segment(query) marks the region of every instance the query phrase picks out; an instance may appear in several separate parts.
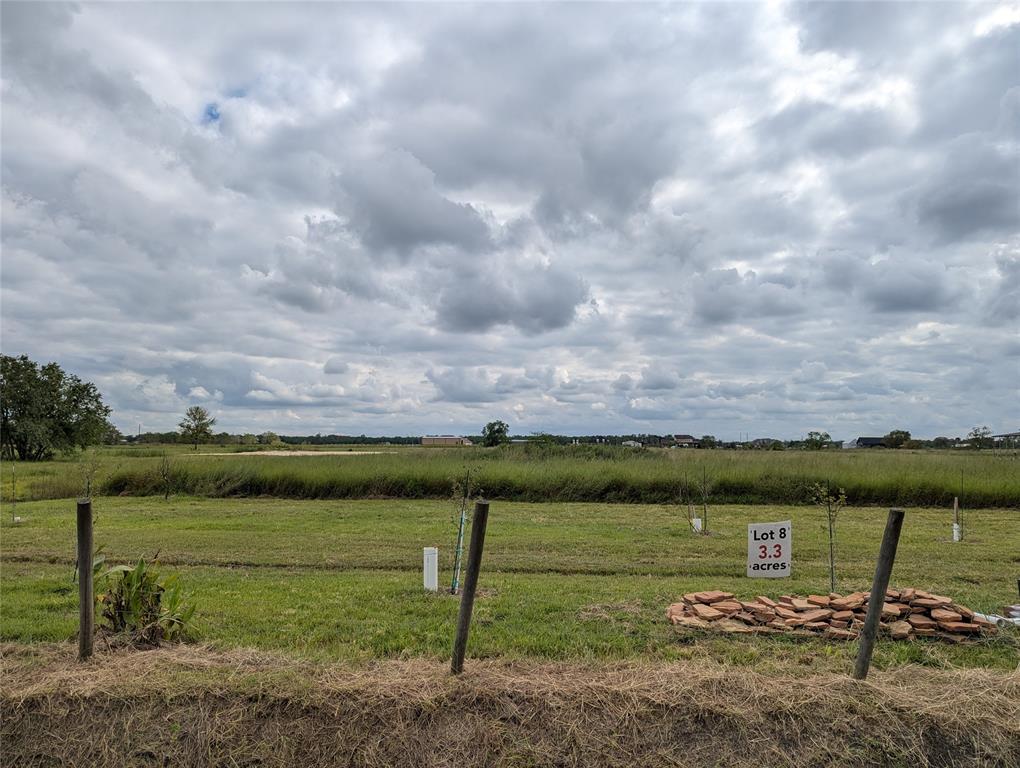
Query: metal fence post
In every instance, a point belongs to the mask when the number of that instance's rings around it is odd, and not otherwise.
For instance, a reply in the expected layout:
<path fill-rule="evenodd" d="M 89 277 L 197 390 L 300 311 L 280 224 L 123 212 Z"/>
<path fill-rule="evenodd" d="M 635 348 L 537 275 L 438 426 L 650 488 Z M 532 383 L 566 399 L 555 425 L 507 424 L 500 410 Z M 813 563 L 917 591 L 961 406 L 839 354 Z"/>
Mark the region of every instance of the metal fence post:
<path fill-rule="evenodd" d="M 94 617 L 93 552 L 93 520 L 91 499 L 79 499 L 77 503 L 77 553 L 79 588 L 79 660 L 85 661 L 93 654 Z"/>

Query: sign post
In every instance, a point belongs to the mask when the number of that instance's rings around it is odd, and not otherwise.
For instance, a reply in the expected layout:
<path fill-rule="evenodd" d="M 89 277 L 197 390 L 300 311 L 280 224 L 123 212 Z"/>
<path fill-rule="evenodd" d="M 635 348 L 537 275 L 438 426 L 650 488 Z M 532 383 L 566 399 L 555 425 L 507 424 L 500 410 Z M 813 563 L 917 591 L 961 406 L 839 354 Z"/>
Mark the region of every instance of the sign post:
<path fill-rule="evenodd" d="M 791 576 L 792 534 L 791 521 L 766 523 L 753 523 L 748 525 L 747 576 L 754 578 L 779 578 Z"/>

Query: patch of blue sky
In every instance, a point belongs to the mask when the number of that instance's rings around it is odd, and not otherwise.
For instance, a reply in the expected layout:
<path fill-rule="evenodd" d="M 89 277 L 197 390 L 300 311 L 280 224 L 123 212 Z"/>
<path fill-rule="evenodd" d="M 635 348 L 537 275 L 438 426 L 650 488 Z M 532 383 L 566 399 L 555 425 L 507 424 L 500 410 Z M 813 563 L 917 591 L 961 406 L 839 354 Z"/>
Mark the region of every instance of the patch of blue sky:
<path fill-rule="evenodd" d="M 220 119 L 220 113 L 218 103 L 212 102 L 206 105 L 203 111 L 202 122 L 203 124 L 207 125 L 218 122 Z"/>

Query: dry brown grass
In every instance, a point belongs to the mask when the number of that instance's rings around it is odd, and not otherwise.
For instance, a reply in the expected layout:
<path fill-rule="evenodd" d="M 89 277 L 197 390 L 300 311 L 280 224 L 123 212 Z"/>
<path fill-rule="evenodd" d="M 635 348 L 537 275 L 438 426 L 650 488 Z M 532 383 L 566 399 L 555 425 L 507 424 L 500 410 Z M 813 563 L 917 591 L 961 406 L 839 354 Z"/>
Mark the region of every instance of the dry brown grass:
<path fill-rule="evenodd" d="M 189 647 L 104 652 L 85 665 L 77 664 L 71 645 L 28 646 L 2 645 L 2 762 L 12 766 L 86 765 L 261 766 L 751 766 L 817 765 L 1020 766 L 1020 671 L 1008 675 L 976 670 L 951 671 L 906 667 L 858 682 L 836 674 L 760 673 L 719 665 L 633 663 L 598 665 L 469 661 L 464 677 L 452 680 L 443 664 L 429 660 L 385 661 L 362 667 L 320 665 L 262 653 Z"/>

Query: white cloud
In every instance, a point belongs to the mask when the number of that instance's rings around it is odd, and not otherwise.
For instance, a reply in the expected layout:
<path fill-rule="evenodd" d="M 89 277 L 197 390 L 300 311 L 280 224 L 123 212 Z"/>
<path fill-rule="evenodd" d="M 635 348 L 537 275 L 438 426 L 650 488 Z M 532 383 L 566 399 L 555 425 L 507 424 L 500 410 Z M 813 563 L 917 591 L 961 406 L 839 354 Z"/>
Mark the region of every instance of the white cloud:
<path fill-rule="evenodd" d="M 1012 4 L 879 4 L 864 15 L 851 3 L 506 6 L 316 5 L 159 5 L 2 4 L 3 43 L 2 343 L 5 353 L 53 359 L 100 385 L 122 427 L 172 428 L 190 402 L 214 403 L 222 429 L 396 433 L 463 430 L 503 416 L 528 431 L 802 434 L 808 427 L 964 432 L 976 423 L 1004 423 L 1015 411 L 1017 284 L 1020 23 Z"/>

